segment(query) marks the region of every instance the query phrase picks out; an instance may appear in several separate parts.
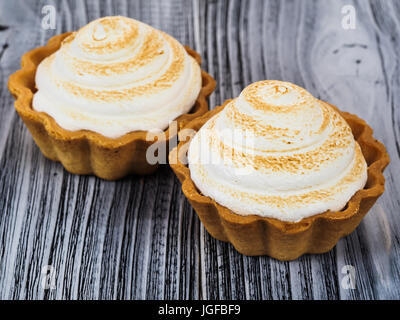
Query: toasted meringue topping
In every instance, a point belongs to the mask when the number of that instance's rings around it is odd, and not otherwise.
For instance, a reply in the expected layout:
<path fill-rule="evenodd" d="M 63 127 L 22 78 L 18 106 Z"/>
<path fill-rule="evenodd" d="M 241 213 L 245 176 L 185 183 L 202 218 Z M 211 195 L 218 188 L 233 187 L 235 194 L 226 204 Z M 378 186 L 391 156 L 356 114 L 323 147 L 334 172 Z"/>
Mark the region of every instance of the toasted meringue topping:
<path fill-rule="evenodd" d="M 62 127 L 72 131 L 84 129 L 94 131 L 111 138 L 116 138 L 132 131 L 158 129 L 163 130 L 168 127 L 170 121 L 189 111 L 193 105 L 201 89 L 201 71 L 198 64 L 177 40 L 166 34 L 134 19 L 118 16 L 102 18 L 94 21 L 64 39 L 60 49 L 42 61 L 37 70 L 36 83 L 38 90 L 34 95 L 33 106 L 34 110 L 46 112 Z"/>
<path fill-rule="evenodd" d="M 233 100 L 219 113 L 208 121 L 199 131 L 192 140 L 189 147 L 188 160 L 192 179 L 201 192 L 240 215 L 256 215 L 294 222 L 328 210 L 337 211 L 343 208 L 355 192 L 363 188 L 367 178 L 367 166 L 358 143 L 355 141 L 350 128 L 340 114 L 329 105 L 316 99 L 304 89 L 290 83 L 278 81 L 261 81 L 252 84 L 243 90 L 239 97 Z"/>
<path fill-rule="evenodd" d="M 98 23 L 96 27 L 95 28 L 93 35 L 93 39 L 99 41 L 106 39 L 107 35 L 107 34 L 102 24 L 103 23 Z"/>

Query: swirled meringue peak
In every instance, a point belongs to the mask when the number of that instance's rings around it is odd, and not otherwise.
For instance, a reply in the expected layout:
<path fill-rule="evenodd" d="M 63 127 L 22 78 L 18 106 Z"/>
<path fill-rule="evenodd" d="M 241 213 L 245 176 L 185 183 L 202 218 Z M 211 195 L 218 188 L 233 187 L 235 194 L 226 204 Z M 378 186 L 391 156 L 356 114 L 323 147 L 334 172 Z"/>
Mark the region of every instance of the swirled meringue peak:
<path fill-rule="evenodd" d="M 159 129 L 163 130 L 168 127 L 170 121 L 189 111 L 195 102 L 201 88 L 201 70 L 198 64 L 178 41 L 165 33 L 133 19 L 119 16 L 101 18 L 92 22 L 65 38 L 59 50 L 41 62 L 36 72 L 36 84 L 38 91 L 34 94 L 33 107 L 36 111 L 42 111 L 52 116 L 59 125 L 65 129 L 73 131 L 83 129 L 94 131 L 110 138 L 117 138 L 131 131 Z"/>
<path fill-rule="evenodd" d="M 267 80 L 254 83 L 243 90 L 239 97 L 228 103 L 223 110 L 206 122 L 193 138 L 190 144 L 188 154 L 188 163 L 192 179 L 200 192 L 240 215 L 256 215 L 278 219 L 284 221 L 297 222 L 304 218 L 330 210 L 337 211 L 343 208 L 355 192 L 363 188 L 367 179 L 367 166 L 359 145 L 354 139 L 351 129 L 339 113 L 329 105 L 315 98 L 306 90 L 288 82 Z"/>

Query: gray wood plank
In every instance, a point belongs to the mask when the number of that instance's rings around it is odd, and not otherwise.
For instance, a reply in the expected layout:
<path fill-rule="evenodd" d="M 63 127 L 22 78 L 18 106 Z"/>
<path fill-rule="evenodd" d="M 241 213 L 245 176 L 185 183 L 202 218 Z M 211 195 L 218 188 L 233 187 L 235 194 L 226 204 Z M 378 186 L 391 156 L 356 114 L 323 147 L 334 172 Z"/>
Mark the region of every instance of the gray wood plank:
<path fill-rule="evenodd" d="M 155 2 L 146 8 L 143 4 L 135 4 L 136 8 L 126 1 L 112 2 L 89 1 L 85 2 L 63 1 L 57 4 L 57 30 L 40 30 L 40 9 L 44 4 L 40 2 L 26 4 L 21 2 L 22 10 L 33 11 L 32 23 L 19 24 L 9 17 L 9 36 L 1 38 L 3 44 L 18 33 L 23 35 L 9 43 L 10 54 L 2 57 L 1 63 L 2 81 L 1 85 L 2 119 L 10 118 L 10 126 L 1 126 L 3 139 L 1 186 L 1 217 L 2 257 L 0 267 L 2 277 L 0 294 L 2 298 L 60 299 L 164 298 L 178 299 L 198 298 L 198 237 L 199 223 L 180 191 L 180 184 L 166 165 L 153 177 L 132 177 L 116 182 L 108 182 L 92 177 L 78 177 L 65 172 L 60 165 L 44 159 L 12 108 L 12 100 L 6 89 L 6 80 L 9 74 L 18 68 L 20 57 L 24 51 L 44 43 L 54 34 L 75 29 L 100 16 L 116 14 L 135 16 L 148 14 L 149 24 L 157 25 L 187 44 L 193 46 L 193 28 L 188 28 L 191 7 L 178 2 L 171 7 L 156 7 L 160 3 Z M 56 274 L 56 290 L 43 290 L 41 286 L 41 268 L 48 264 L 54 266 Z M 176 12 L 176 8 L 185 8 L 180 12 L 182 19 L 172 19 L 170 10 Z"/>
<path fill-rule="evenodd" d="M 398 133 L 398 102 L 387 103 L 393 98 L 399 78 L 394 73 L 398 66 L 398 62 L 393 66 L 398 34 L 398 5 L 394 2 L 349 2 L 356 8 L 357 30 L 343 30 L 341 9 L 349 1 L 327 1 L 299 2 L 295 1 L 231 2 L 203 2 L 200 11 L 204 17 L 201 23 L 203 44 L 209 70 L 217 77 L 218 85 L 211 104 L 219 105 L 226 99 L 238 94 L 242 88 L 254 81 L 265 79 L 277 79 L 291 81 L 305 87 L 316 96 L 336 104 L 343 109 L 358 114 L 369 122 L 375 130 L 376 136 L 387 145 L 393 161 L 386 173 L 389 181 L 386 193 L 378 202 L 390 210 L 383 223 L 375 207 L 364 221 L 358 230 L 347 238 L 340 241 L 336 249 L 324 255 L 307 255 L 295 261 L 285 263 L 264 257 L 254 258 L 243 257 L 235 252 L 231 254 L 226 253 L 225 244 L 216 241 L 203 231 L 204 270 L 215 270 L 211 276 L 207 271 L 202 274 L 206 281 L 202 289 L 209 298 L 217 297 L 242 298 L 241 294 L 232 285 L 233 274 L 237 284 L 242 276 L 246 278 L 242 286 L 248 298 L 334 299 L 341 298 L 346 299 L 390 297 L 399 297 L 393 284 L 398 283 L 398 272 L 397 243 L 388 234 L 390 225 L 398 223 L 398 193 L 391 193 L 398 189 L 391 178 L 399 168 L 396 137 Z M 341 287 L 341 281 L 345 275 L 340 272 L 345 265 L 353 265 L 356 271 L 356 290 L 346 290 Z M 392 239 L 390 250 L 380 251 L 382 239 Z M 210 258 L 209 253 L 215 251 L 221 255 L 221 259 Z M 381 76 L 391 72 L 389 81 L 384 82 Z M 385 18 L 385 12 L 392 12 L 390 19 Z M 383 30 L 378 30 L 374 25 L 380 23 Z M 385 266 L 389 260 L 393 264 L 390 268 Z M 256 268 L 254 261 L 260 264 L 263 268 Z M 386 43 L 389 38 L 392 43 Z"/>

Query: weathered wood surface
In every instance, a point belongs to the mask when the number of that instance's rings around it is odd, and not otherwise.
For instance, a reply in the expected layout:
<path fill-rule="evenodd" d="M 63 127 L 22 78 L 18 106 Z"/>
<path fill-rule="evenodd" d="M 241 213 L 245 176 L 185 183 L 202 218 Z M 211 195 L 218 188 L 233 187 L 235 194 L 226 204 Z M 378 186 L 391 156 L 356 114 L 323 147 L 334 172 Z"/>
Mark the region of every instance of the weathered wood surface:
<path fill-rule="evenodd" d="M 0 0 L 0 299 L 191 299 L 367 299 L 400 298 L 400 185 L 398 181 L 400 165 L 400 28 L 400 1 L 254 1 L 149 1 L 16 1 Z M 294 82 L 305 87 L 315 95 L 364 118 L 374 128 L 375 136 L 385 144 L 391 156 L 391 163 L 386 171 L 386 191 L 355 232 L 341 241 L 331 252 L 321 255 L 307 255 L 293 262 L 280 262 L 268 257 L 248 257 L 238 254 L 231 245 L 217 241 L 209 236 L 181 192 L 179 183 L 167 165 L 163 166 L 156 174 L 146 177 L 130 177 L 118 182 L 108 182 L 92 177 L 82 177 L 69 174 L 58 164 L 45 159 L 34 144 L 30 135 L 13 109 L 13 100 L 6 87 L 8 76 L 19 67 L 20 57 L 25 51 L 45 43 L 51 35 L 75 29 L 98 17 L 118 14 L 133 17 L 163 30 L 200 52 L 203 58 L 203 67 L 217 79 L 219 85 L 209 101 L 213 107 L 236 95 L 249 83 L 263 79 L 279 79 Z M 51 3 L 58 9 L 56 30 L 43 30 L 41 26 L 41 8 Z M 352 4 L 356 10 L 356 30 L 342 29 L 342 6 Z M 345 289 L 342 285 L 343 277 L 342 268 L 347 264 L 355 267 L 355 289 Z M 42 289 L 43 269 L 47 264 L 54 267 L 55 289 Z"/>

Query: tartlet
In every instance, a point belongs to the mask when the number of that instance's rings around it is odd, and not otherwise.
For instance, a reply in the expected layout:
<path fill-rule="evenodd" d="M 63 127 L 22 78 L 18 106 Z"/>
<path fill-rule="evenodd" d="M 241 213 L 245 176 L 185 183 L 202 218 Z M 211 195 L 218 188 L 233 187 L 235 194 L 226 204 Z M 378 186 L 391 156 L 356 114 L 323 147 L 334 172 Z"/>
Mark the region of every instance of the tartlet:
<path fill-rule="evenodd" d="M 32 108 L 33 96 L 37 90 L 35 84 L 35 76 L 37 68 L 41 61 L 59 49 L 63 40 L 72 33 L 68 32 L 51 38 L 45 46 L 36 48 L 24 54 L 22 58 L 21 69 L 10 76 L 8 86 L 10 91 L 15 98 L 15 108 L 29 130 L 44 156 L 52 160 L 61 162 L 65 169 L 71 173 L 84 175 L 92 174 L 104 179 L 111 180 L 119 179 L 129 174 L 149 174 L 155 171 L 159 164 L 149 164 L 146 158 L 146 151 L 155 141 L 146 141 L 147 131 L 133 131 L 116 138 L 111 138 L 90 130 L 79 130 L 73 131 L 64 129 L 51 116 L 44 112 L 38 112 Z M 176 118 L 178 131 L 189 121 L 205 113 L 208 109 L 207 97 L 211 94 L 215 87 L 215 80 L 205 71 L 201 69 L 201 89 L 191 110 L 187 113 L 183 114 Z M 164 138 L 158 139 L 158 143 L 168 143 L 177 133 L 167 127 L 164 131 Z M 192 56 L 200 65 L 202 57 L 189 47 L 185 47 L 187 53 Z"/>
<path fill-rule="evenodd" d="M 169 156 L 170 165 L 182 184 L 182 190 L 198 215 L 201 221 L 209 233 L 216 239 L 231 243 L 238 252 L 248 256 L 267 255 L 280 260 L 293 260 L 306 253 L 323 253 L 332 249 L 341 237 L 348 235 L 358 226 L 362 219 L 384 190 L 384 180 L 383 171 L 389 162 L 389 157 L 383 144 L 373 138 L 371 129 L 365 121 L 352 114 L 340 111 L 335 107 L 331 105 L 345 119 L 361 149 L 368 166 L 367 173 L 368 177 L 364 188 L 354 194 L 342 210 L 334 212 L 330 210 L 304 218 L 297 222 L 283 221 L 278 219 L 256 215 L 240 215 L 201 193 L 192 179 L 190 170 L 186 164 L 187 160 L 187 152 L 190 141 L 193 137 L 193 133 L 185 140 L 182 133 L 182 140 L 177 147 L 172 150 Z M 224 104 L 187 124 L 186 128 L 197 132 L 205 123 L 223 110 L 232 100 L 227 100 Z"/>

